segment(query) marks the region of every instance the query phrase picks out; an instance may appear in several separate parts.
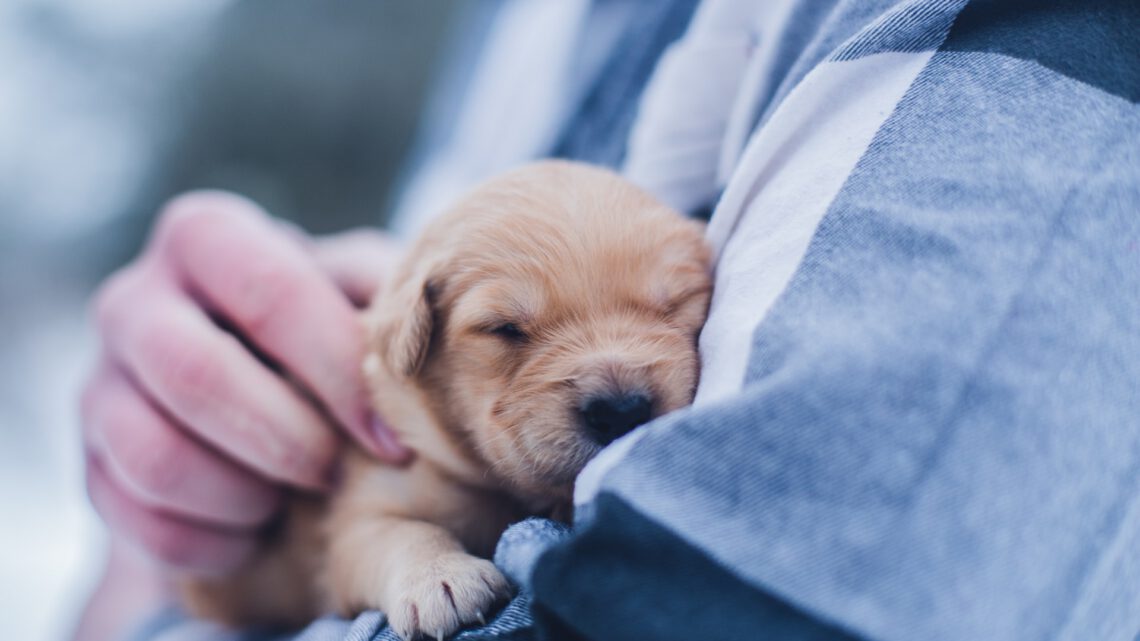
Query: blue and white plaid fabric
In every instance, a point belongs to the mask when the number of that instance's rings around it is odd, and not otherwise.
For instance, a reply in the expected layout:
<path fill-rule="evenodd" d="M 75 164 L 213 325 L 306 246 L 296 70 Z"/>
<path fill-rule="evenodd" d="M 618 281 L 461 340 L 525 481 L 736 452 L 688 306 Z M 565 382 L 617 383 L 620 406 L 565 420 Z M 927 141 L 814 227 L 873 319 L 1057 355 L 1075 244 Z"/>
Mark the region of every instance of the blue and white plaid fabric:
<path fill-rule="evenodd" d="M 580 518 L 575 536 L 541 559 L 535 577 L 536 610 L 544 629 L 569 638 L 976 640 L 1132 641 L 1140 632 L 1140 106 L 1140 2 L 928 0 L 904 2 L 803 2 L 789 8 L 787 38 L 799 44 L 796 56 L 783 55 L 778 37 L 767 72 L 771 99 L 752 108 L 760 124 L 741 152 L 710 221 L 709 235 L 719 252 L 713 308 L 702 338 L 704 369 L 696 406 L 643 429 L 595 461 L 580 480 Z M 797 28 L 798 14 L 815 26 Z"/>
<path fill-rule="evenodd" d="M 724 143 L 717 153 L 728 171 L 700 173 L 692 193 L 719 193 L 708 230 L 717 254 L 716 291 L 701 345 L 704 367 L 696 404 L 622 439 L 591 463 L 578 482 L 576 530 L 511 570 L 530 587 L 487 630 L 465 632 L 462 639 L 862 639 L 877 641 L 1134 641 L 1140 638 L 1140 8 L 1136 0 L 820 0 L 758 2 L 706 0 L 705 4 L 768 16 L 738 72 L 740 89 L 709 127 Z M 375 614 L 350 622 L 319 622 L 297 639 L 389 639 Z M 648 144 L 630 149 L 630 166 L 644 168 Z M 689 175 L 659 174 L 670 194 Z M 675 47 L 678 54 L 698 35 L 690 32 Z"/>

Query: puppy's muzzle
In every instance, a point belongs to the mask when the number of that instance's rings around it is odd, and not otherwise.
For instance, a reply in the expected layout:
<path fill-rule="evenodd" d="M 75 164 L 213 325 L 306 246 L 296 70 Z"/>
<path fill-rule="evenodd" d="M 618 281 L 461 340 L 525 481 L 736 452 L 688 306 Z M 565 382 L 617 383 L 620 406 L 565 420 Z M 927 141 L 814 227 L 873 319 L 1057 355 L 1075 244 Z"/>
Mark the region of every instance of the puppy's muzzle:
<path fill-rule="evenodd" d="M 609 393 L 590 397 L 584 400 L 579 409 L 582 424 L 593 440 L 603 445 L 610 443 L 653 418 L 653 399 L 640 391 L 631 393 Z"/>

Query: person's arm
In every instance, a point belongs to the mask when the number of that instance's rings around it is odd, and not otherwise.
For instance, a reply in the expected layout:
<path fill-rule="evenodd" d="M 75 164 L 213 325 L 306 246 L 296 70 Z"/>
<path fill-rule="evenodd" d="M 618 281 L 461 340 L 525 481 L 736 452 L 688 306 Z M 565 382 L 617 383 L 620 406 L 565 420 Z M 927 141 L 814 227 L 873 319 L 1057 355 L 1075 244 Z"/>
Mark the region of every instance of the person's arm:
<path fill-rule="evenodd" d="M 121 629 L 139 616 L 142 603 L 161 604 L 167 579 L 181 573 L 220 574 L 234 568 L 258 547 L 258 531 L 276 514 L 284 485 L 318 493 L 333 485 L 342 432 L 382 460 L 397 463 L 408 457 L 384 423 L 370 412 L 360 368 L 363 339 L 356 308 L 371 296 L 399 251 L 375 231 L 315 241 L 274 221 L 249 201 L 225 193 L 203 192 L 182 196 L 165 208 L 142 255 L 106 281 L 93 303 L 103 351 L 82 399 L 82 422 L 91 500 L 112 531 L 113 550 L 102 585 L 87 609 L 79 639 L 98 630 Z M 142 585 L 145 599 L 132 598 Z"/>

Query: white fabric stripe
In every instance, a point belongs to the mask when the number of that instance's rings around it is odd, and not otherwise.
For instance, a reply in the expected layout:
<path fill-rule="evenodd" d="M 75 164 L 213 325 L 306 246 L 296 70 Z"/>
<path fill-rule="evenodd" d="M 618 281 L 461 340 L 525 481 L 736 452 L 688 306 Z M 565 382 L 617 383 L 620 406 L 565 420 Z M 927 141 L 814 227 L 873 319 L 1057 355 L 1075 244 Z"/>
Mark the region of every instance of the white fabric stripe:
<path fill-rule="evenodd" d="M 627 155 L 622 172 L 627 178 L 678 210 L 689 213 L 714 201 L 717 192 L 716 169 L 730 112 L 739 89 L 741 76 L 751 57 L 753 35 L 749 18 L 755 11 L 752 0 L 706 0 L 698 8 L 685 36 L 670 47 L 658 62 L 653 75 L 643 94 L 635 124 L 630 135 Z"/>
<path fill-rule="evenodd" d="M 639 429 L 625 435 L 602 450 L 598 455 L 591 459 L 579 474 L 575 481 L 573 502 L 576 507 L 589 503 L 596 495 L 600 489 L 602 481 L 609 471 L 625 457 L 635 444 L 647 432 Z"/>
<path fill-rule="evenodd" d="M 781 35 L 787 30 L 793 11 L 798 5 L 797 0 L 768 0 L 752 10 L 757 13 L 752 20 L 754 27 L 755 50 L 744 72 L 738 95 L 730 113 L 722 147 L 718 161 L 716 186 L 721 189 L 728 183 L 754 129 L 763 107 L 759 102 L 773 90 L 772 84 L 780 82 L 780 77 L 774 70 Z"/>
<path fill-rule="evenodd" d="M 717 256 L 717 274 L 709 319 L 701 335 L 702 375 L 695 403 L 704 404 L 737 392 L 742 386 L 751 351 L 753 333 L 797 269 L 823 216 L 886 118 L 934 53 L 885 53 L 853 61 L 823 63 L 811 72 L 778 108 L 773 116 L 749 143 L 710 222 L 707 234 Z"/>

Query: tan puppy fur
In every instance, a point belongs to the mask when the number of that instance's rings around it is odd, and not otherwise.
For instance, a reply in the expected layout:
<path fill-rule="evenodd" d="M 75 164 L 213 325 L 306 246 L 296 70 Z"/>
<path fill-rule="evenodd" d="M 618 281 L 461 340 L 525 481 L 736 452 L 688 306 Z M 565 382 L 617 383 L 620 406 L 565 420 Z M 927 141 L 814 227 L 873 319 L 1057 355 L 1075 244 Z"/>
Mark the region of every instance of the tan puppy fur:
<path fill-rule="evenodd" d="M 695 341 L 706 316 L 711 286 L 708 254 L 700 228 L 610 172 L 567 162 L 543 162 L 506 174 L 476 190 L 431 226 L 364 317 L 371 339 L 365 367 L 378 413 L 388 419 L 417 458 L 403 469 L 378 464 L 356 449 L 346 456 L 344 485 L 326 504 L 298 498 L 278 539 L 239 575 L 219 581 L 198 581 L 186 587 L 187 601 L 198 614 L 231 623 L 300 624 L 329 609 L 348 615 L 370 608 L 382 610 L 405 640 L 422 635 L 441 637 L 481 620 L 510 594 L 508 583 L 487 558 L 504 527 L 527 514 L 567 513 L 575 475 L 607 442 L 642 422 L 690 403 L 699 372 Z"/>

